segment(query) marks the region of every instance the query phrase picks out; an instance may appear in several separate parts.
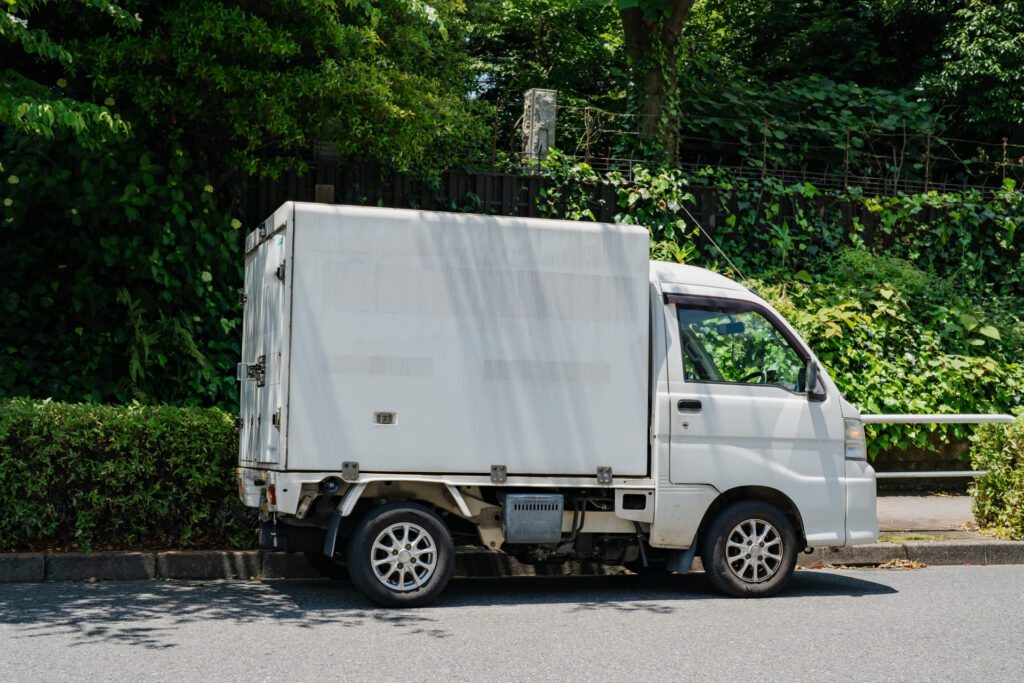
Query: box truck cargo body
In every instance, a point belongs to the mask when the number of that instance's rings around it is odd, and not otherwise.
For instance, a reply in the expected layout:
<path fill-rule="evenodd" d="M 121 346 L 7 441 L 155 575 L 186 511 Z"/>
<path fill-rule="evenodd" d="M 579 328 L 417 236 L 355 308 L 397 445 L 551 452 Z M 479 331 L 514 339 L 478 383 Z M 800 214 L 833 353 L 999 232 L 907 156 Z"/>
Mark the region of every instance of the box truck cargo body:
<path fill-rule="evenodd" d="M 796 332 L 763 300 L 729 279 L 697 268 L 648 262 L 649 232 L 633 226 L 287 202 L 247 238 L 242 344 L 239 485 L 244 502 L 261 509 L 261 543 L 346 565 L 357 585 L 380 604 L 418 604 L 436 596 L 450 577 L 453 536 L 537 562 L 582 557 L 685 571 L 698 550 L 713 583 L 733 594 L 768 594 L 781 589 L 803 547 L 869 542 L 876 538 L 873 472 L 864 460 L 858 413 L 841 396 Z"/>
<path fill-rule="evenodd" d="M 357 460 L 364 469 L 379 472 L 486 473 L 497 463 L 520 475 L 594 474 L 600 464 L 626 476 L 647 474 L 647 234 L 636 227 L 491 218 L 467 215 L 294 204 L 275 215 L 274 230 L 264 240 L 253 234 L 249 241 L 252 281 L 247 275 L 247 314 L 245 363 L 265 363 L 264 401 L 247 401 L 243 437 L 255 446 L 242 451 L 248 461 L 291 470 L 340 470 L 342 461 Z M 278 419 L 281 429 L 268 429 Z"/>

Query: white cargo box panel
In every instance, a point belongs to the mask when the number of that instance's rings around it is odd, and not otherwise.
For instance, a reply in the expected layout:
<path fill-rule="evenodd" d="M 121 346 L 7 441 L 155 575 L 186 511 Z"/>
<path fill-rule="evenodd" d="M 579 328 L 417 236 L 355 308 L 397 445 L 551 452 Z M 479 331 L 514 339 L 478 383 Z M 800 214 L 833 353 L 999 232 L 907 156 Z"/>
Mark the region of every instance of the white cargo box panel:
<path fill-rule="evenodd" d="M 243 330 L 241 358 L 244 369 L 248 369 L 252 378 L 240 384 L 240 465 L 279 468 L 284 464 L 282 445 L 284 441 L 281 420 L 287 393 L 287 375 L 283 364 L 288 355 L 288 292 L 283 278 L 288 252 L 288 222 L 292 212 L 282 207 L 259 228 L 247 236 L 246 249 Z"/>
<path fill-rule="evenodd" d="M 492 465 L 505 465 L 509 475 L 595 475 L 597 467 L 611 467 L 616 476 L 647 474 L 648 346 L 648 232 L 633 226 L 311 204 L 289 203 L 275 214 L 275 224 L 287 215 L 284 244 L 289 246 L 285 281 L 290 339 L 283 345 L 287 393 L 284 406 L 285 462 L 288 470 L 339 471 L 343 461 L 357 461 L 362 472 L 489 474 Z M 273 268 L 265 266 L 262 277 L 272 277 Z"/>

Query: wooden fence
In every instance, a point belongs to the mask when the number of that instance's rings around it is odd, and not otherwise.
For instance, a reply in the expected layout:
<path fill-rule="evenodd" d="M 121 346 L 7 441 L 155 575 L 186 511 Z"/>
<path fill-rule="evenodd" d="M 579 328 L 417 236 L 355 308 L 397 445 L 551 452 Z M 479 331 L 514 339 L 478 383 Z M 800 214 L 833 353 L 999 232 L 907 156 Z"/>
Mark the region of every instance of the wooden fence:
<path fill-rule="evenodd" d="M 550 181 L 537 175 L 492 173 L 472 173 L 462 170 L 448 170 L 434 183 L 416 179 L 402 173 L 384 172 L 375 165 L 340 164 L 331 162 L 313 162 L 303 176 L 291 171 L 277 179 L 254 179 L 243 184 L 243 214 L 248 228 L 257 225 L 286 201 L 314 201 L 330 203 L 539 217 L 543 215 L 537 200 Z M 695 198 L 693 213 L 710 236 L 714 236 L 717 227 L 724 224 L 726 217 L 740 212 L 734 196 L 721 199 L 716 188 L 695 186 L 690 188 Z M 844 202 L 840 211 L 842 227 L 850 229 L 856 218 L 868 243 L 872 242 L 877 221 L 875 215 L 860 204 Z M 619 211 L 614 188 L 606 185 L 595 185 L 589 205 L 598 221 L 610 222 Z M 796 213 L 799 201 L 803 210 L 812 209 L 823 215 L 830 199 L 821 195 L 813 199 L 792 198 L 788 206 L 782 206 L 775 220 L 782 221 Z M 894 235 L 886 235 L 882 240 L 892 240 Z M 700 235 L 699 242 L 706 242 L 705 235 Z M 928 206 L 924 213 L 935 212 Z"/>

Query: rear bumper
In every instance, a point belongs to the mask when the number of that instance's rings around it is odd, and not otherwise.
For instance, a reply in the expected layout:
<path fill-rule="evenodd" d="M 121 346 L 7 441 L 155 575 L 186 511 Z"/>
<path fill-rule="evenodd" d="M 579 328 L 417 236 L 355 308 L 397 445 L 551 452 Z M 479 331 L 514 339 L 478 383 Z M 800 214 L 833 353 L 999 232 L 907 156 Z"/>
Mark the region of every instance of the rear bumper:
<path fill-rule="evenodd" d="M 879 533 L 876 504 L 876 481 L 875 470 L 864 460 L 846 460 L 847 499 L 846 522 L 846 545 L 856 545 L 872 543 L 878 540 Z"/>

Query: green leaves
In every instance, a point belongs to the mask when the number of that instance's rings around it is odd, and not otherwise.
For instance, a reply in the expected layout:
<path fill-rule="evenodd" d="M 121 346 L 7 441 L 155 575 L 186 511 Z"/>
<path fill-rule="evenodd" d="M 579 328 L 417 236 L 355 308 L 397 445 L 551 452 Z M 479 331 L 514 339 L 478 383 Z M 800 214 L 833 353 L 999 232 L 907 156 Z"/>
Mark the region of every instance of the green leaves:
<path fill-rule="evenodd" d="M 473 81 L 462 46 L 446 40 L 449 18 L 462 3 L 426 3 L 415 0 L 387 0 L 377 3 L 312 0 L 260 3 L 177 0 L 154 7 L 136 0 L 126 0 L 127 7 L 146 7 L 146 31 L 131 35 L 113 35 L 81 41 L 72 45 L 100 89 L 132 111 L 137 121 L 190 152 L 203 173 L 216 180 L 240 170 L 256 176 L 275 176 L 287 168 L 303 168 L 314 146 L 326 155 L 381 162 L 397 170 L 434 171 L 467 156 L 480 158 L 484 145 L 481 136 L 490 122 L 475 116 L 480 106 L 466 97 Z"/>
<path fill-rule="evenodd" d="M 0 86 L 0 122 L 21 133 L 40 138 L 51 138 L 60 133 L 72 133 L 85 147 L 96 148 L 107 142 L 127 138 L 130 130 L 129 125 L 105 107 L 54 94 L 52 89 L 10 68 L 4 70 Z M 0 13 L 0 41 L 19 47 L 29 55 L 33 55 L 44 61 L 56 62 L 69 72 L 74 69 L 75 59 L 70 51 L 53 40 L 45 30 L 28 27 L 32 11 L 51 0 L 7 0 L 7 11 Z M 105 0 L 76 0 L 81 4 L 100 11 L 112 18 L 115 24 L 123 28 L 138 28 L 139 22 L 121 8 Z M 61 77 L 56 84 L 59 89 L 67 86 L 67 80 Z"/>
<path fill-rule="evenodd" d="M 220 411 L 132 405 L 118 407 L 16 399 L 4 401 L 0 410 L 0 485 L 7 493 L 0 502 L 0 552 L 54 550 L 75 550 L 249 547 L 254 520 L 238 499 L 234 470 L 237 459 L 237 436 L 230 416 Z"/>
<path fill-rule="evenodd" d="M 972 439 L 971 462 L 973 469 L 988 471 L 986 476 L 976 478 L 971 486 L 972 502 L 975 517 L 979 524 L 1001 537 L 1024 539 L 1024 413 L 1018 412 L 1018 420 L 1010 425 L 980 425 Z"/>
<path fill-rule="evenodd" d="M 0 394 L 77 400 L 158 402 L 232 406 L 237 402 L 237 386 L 226 369 L 237 360 L 239 341 L 233 325 L 226 327 L 219 321 L 239 316 L 235 291 L 241 282 L 243 232 L 240 222 L 214 205 L 214 194 L 204 191 L 209 181 L 197 174 L 189 156 L 149 151 L 142 137 L 95 152 L 67 139 L 43 143 L 11 135 L 0 142 L 0 155 L 19 182 L 5 186 L 0 226 L 12 254 L 4 282 L 0 284 L 0 308 L 10 323 L 0 328 Z M 39 283 L 60 282 L 57 290 Z"/>
<path fill-rule="evenodd" d="M 921 89 L 937 101 L 959 109 L 959 116 L 981 133 L 998 134 L 1024 122 L 1024 87 L 1018 75 L 1024 67 L 1024 42 L 1020 38 L 1024 31 L 1024 6 L 1019 2 L 990 2 L 982 0 L 970 0 L 945 27 L 939 68 L 924 75 L 921 81 Z"/>
<path fill-rule="evenodd" d="M 988 325 L 979 328 L 978 333 L 989 338 L 994 340 L 999 341 L 1001 338 L 998 331 L 995 327 Z"/>
<path fill-rule="evenodd" d="M 977 327 L 979 323 L 978 319 L 972 315 L 966 313 L 962 313 L 959 317 L 960 322 L 966 331 L 970 331 Z"/>

